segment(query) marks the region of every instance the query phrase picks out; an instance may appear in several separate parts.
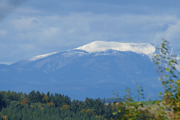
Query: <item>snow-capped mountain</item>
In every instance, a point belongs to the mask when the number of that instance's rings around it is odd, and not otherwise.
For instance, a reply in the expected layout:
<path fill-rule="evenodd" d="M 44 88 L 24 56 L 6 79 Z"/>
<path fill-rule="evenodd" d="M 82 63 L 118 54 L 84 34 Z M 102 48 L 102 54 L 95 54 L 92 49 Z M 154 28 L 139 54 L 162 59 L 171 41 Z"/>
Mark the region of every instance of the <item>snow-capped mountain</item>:
<path fill-rule="evenodd" d="M 146 43 L 127 43 L 111 42 L 100 41 L 96 41 L 91 43 L 90 43 L 86 45 L 76 48 L 77 49 L 83 50 L 88 52 L 90 53 L 95 52 L 99 52 L 109 50 L 109 49 L 119 51 L 131 51 L 137 53 L 142 53 L 148 55 L 152 55 L 155 51 L 155 47 L 153 45 Z"/>
<path fill-rule="evenodd" d="M 155 47 L 151 44 L 145 43 L 128 43 L 110 42 L 96 41 L 86 45 L 70 50 L 65 51 L 61 52 L 55 52 L 43 55 L 36 56 L 29 59 L 20 61 L 15 63 L 8 66 L 0 65 L 0 80 L 1 84 L 0 86 L 1 90 L 12 90 L 16 91 L 29 92 L 32 90 L 38 90 L 42 92 L 46 92 L 49 91 L 54 93 L 55 92 L 68 95 L 72 98 L 79 99 L 85 99 L 86 97 L 95 98 L 113 97 L 112 90 L 119 90 L 121 94 L 125 93 L 125 88 L 129 87 L 133 89 L 137 87 L 137 82 L 143 85 L 146 93 L 153 95 L 157 95 L 156 93 L 162 90 L 161 84 L 158 80 L 158 76 L 154 68 L 155 66 L 152 62 L 150 58 L 155 51 Z"/>

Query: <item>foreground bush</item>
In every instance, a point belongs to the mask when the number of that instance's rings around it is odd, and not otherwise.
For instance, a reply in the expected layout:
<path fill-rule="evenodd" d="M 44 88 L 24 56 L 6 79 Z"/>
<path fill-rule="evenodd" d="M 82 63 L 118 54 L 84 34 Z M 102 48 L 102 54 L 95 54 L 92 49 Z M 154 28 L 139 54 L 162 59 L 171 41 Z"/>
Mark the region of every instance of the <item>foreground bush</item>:
<path fill-rule="evenodd" d="M 156 71 L 159 75 L 159 80 L 161 81 L 164 91 L 164 93 L 160 93 L 158 94 L 161 99 L 162 100 L 153 101 L 149 101 L 149 99 L 144 105 L 141 101 L 135 102 L 133 98 L 130 96 L 129 91 L 130 89 L 127 90 L 127 95 L 123 97 L 125 98 L 125 102 L 116 102 L 113 104 L 117 107 L 117 111 L 112 113 L 115 115 L 120 114 L 118 115 L 122 115 L 117 119 L 126 120 L 169 120 L 167 119 L 176 120 L 180 120 L 180 80 L 177 75 L 180 74 L 176 69 L 177 63 L 176 56 L 171 53 L 168 41 L 163 39 L 163 43 L 161 44 L 161 48 L 157 48 L 157 50 L 158 54 L 155 54 L 152 60 L 156 65 Z M 138 91 L 139 98 L 144 98 L 143 95 L 142 91 L 143 91 L 142 87 L 138 86 L 137 93 Z M 147 105 L 151 102 L 153 104 L 151 105 Z"/>

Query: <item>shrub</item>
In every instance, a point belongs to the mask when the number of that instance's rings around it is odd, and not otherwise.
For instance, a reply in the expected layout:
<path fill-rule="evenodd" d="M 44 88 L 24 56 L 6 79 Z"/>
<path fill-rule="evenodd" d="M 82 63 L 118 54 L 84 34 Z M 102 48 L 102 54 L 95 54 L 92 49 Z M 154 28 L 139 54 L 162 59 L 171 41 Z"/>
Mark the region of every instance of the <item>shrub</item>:
<path fill-rule="evenodd" d="M 157 54 L 154 55 L 153 59 L 152 59 L 156 66 L 156 71 L 159 75 L 159 79 L 161 82 L 164 89 L 164 93 L 158 93 L 159 97 L 163 100 L 159 101 L 149 101 L 149 100 L 144 104 L 143 105 L 141 101 L 135 102 L 134 100 L 129 94 L 130 89 L 127 90 L 127 95 L 123 97 L 125 98 L 125 102 L 124 103 L 119 101 L 117 106 L 117 101 L 113 104 L 118 108 L 117 111 L 113 112 L 113 115 L 119 114 L 122 116 L 119 119 L 127 120 L 125 119 L 132 120 L 136 119 L 143 120 L 149 119 L 160 120 L 167 120 L 165 119 L 179 120 L 180 118 L 180 101 L 179 103 L 180 97 L 180 80 L 177 75 L 180 74 L 176 69 L 177 63 L 176 56 L 171 53 L 168 40 L 162 39 L 163 41 L 160 48 L 157 48 Z M 142 92 L 140 91 L 143 91 L 141 87 L 138 86 L 139 97 L 143 96 Z M 152 102 L 152 105 L 147 105 L 151 102 Z"/>

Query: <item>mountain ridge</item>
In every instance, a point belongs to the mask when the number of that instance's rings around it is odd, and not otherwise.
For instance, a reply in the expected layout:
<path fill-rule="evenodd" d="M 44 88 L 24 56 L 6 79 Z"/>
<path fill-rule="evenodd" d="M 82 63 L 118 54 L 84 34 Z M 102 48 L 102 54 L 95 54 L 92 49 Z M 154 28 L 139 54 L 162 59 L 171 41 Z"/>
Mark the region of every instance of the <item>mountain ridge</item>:
<path fill-rule="evenodd" d="M 41 59 L 42 59 L 49 56 L 63 52 L 66 52 L 74 50 L 79 51 L 77 50 L 89 53 L 97 52 L 101 52 L 109 50 L 124 51 L 129 51 L 136 52 L 136 53 L 148 55 L 150 57 L 152 57 L 152 55 L 155 51 L 155 46 L 153 44 L 149 43 L 125 43 L 110 41 L 112 42 L 100 41 L 93 41 L 93 42 L 86 44 L 76 48 L 63 51 L 59 52 L 54 52 L 43 54 L 37 55 L 30 58 L 15 62 L 11 64 L 8 65 L 16 64 L 18 62 L 26 61 L 31 62 Z M 149 50 L 141 48 L 143 47 L 144 44 L 144 47 L 149 46 Z M 102 45 L 98 46 L 98 44 L 102 44 L 106 45 L 102 47 Z M 89 46 L 90 50 L 86 49 L 87 46 L 88 48 Z M 92 44 L 95 44 L 95 46 L 92 46 Z M 139 50 L 136 48 L 140 47 Z M 122 47 L 124 45 L 127 47 Z M 91 50 L 94 48 L 96 50 Z M 133 49 L 133 47 L 135 48 L 137 49 Z M 142 51 L 145 50 L 147 51 Z"/>
<path fill-rule="evenodd" d="M 97 41 L 92 42 L 90 43 L 77 48 L 75 49 L 79 49 L 84 50 L 90 53 L 95 52 L 105 51 L 109 49 L 120 51 L 130 51 L 138 53 L 142 53 L 147 54 L 145 55 L 151 54 L 155 52 L 155 48 L 152 44 L 148 43 L 129 43 L 113 42 Z"/>
<path fill-rule="evenodd" d="M 143 85 L 145 92 L 149 94 L 153 94 L 158 91 L 160 92 L 162 89 L 161 83 L 158 79 L 158 75 L 155 71 L 155 66 L 148 55 L 148 54 L 133 52 L 135 51 L 121 51 L 112 49 L 108 49 L 101 51 L 90 52 L 80 49 L 73 49 L 69 50 L 55 53 L 50 53 L 43 55 L 38 56 L 40 57 L 35 56 L 35 58 L 39 58 L 41 59 L 28 60 L 30 59 L 23 60 L 7 66 L 0 65 L 0 80 L 1 84 L 0 88 L 3 90 L 9 90 L 29 92 L 33 90 L 38 90 L 42 92 L 46 92 L 49 91 L 53 93 L 57 92 L 63 94 L 70 96 L 73 99 L 79 99 L 83 100 L 87 97 L 94 98 L 108 98 L 113 97 L 112 90 L 117 90 L 121 91 L 123 96 L 125 91 L 125 87 L 135 89 L 137 85 L 137 82 Z"/>

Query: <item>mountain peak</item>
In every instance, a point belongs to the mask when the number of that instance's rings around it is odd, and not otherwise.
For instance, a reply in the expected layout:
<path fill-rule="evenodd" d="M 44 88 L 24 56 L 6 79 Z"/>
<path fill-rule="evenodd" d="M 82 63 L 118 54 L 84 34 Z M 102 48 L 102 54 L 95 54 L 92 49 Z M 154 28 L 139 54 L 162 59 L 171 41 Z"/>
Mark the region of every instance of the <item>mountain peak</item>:
<path fill-rule="evenodd" d="M 95 52 L 105 51 L 110 49 L 120 51 L 130 51 L 138 53 L 140 53 L 148 55 L 153 54 L 155 52 L 155 48 L 152 44 L 148 43 L 127 43 L 113 42 L 99 41 L 95 41 L 90 43 L 77 48 L 76 49 L 82 50 L 86 51 L 90 53 Z"/>

